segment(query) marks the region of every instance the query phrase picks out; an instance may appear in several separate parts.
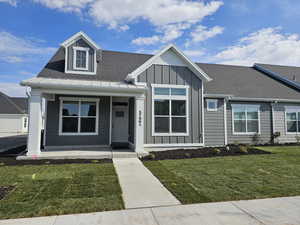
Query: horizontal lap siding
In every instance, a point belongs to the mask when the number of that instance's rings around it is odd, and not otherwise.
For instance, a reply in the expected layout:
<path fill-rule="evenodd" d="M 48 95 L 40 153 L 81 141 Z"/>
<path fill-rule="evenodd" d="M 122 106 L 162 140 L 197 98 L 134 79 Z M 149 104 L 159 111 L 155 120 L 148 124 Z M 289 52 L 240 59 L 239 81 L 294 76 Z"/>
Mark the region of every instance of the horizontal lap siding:
<path fill-rule="evenodd" d="M 222 99 L 218 99 L 218 110 L 216 111 L 208 111 L 206 102 L 205 100 L 204 117 L 204 121 L 205 135 L 204 133 L 205 139 L 205 145 L 208 146 L 221 146 L 225 144 L 224 119 L 224 100 Z"/>
<path fill-rule="evenodd" d="M 202 143 L 202 134 L 201 125 L 202 117 L 201 113 L 202 109 L 202 84 L 200 79 L 186 67 L 179 66 L 159 65 L 153 65 L 149 68 L 138 77 L 138 82 L 145 82 L 148 87 L 148 91 L 146 96 L 145 113 L 145 125 L 144 123 L 145 131 L 145 144 L 169 144 L 192 143 Z M 184 85 L 188 85 L 189 87 L 189 131 L 189 136 L 176 136 L 154 137 L 152 135 L 152 91 L 151 84 L 161 84 Z"/>
<path fill-rule="evenodd" d="M 228 142 L 229 144 L 236 143 L 240 143 L 253 144 L 253 139 L 254 135 L 234 135 L 233 133 L 232 120 L 232 108 L 231 104 L 253 104 L 260 105 L 260 132 L 261 130 L 260 138 L 260 142 L 263 143 L 267 143 L 271 141 L 272 127 L 271 103 L 266 103 L 244 102 L 231 102 L 227 104 L 227 124 Z"/>
<path fill-rule="evenodd" d="M 56 96 L 55 101 L 48 101 L 47 105 L 47 109 L 46 130 L 46 146 L 70 146 L 93 145 L 109 145 L 109 138 L 110 104 L 110 97 L 100 97 L 99 106 L 99 114 L 98 135 L 89 136 L 87 135 L 59 136 L 59 115 L 60 103 L 59 96 Z M 84 96 L 77 96 L 82 98 Z M 70 97 L 75 97 L 73 96 L 67 96 Z M 88 97 L 91 98 L 91 96 Z"/>
<path fill-rule="evenodd" d="M 274 114 L 274 132 L 280 132 L 281 135 L 274 141 L 276 141 L 280 143 L 286 143 L 295 142 L 297 141 L 295 137 L 296 135 L 297 134 L 288 134 L 286 131 L 285 109 L 285 106 L 300 106 L 300 104 L 295 104 L 281 103 L 277 103 L 279 104 L 274 104 L 273 112 Z M 298 135 L 299 136 L 300 136 L 300 132 Z"/>

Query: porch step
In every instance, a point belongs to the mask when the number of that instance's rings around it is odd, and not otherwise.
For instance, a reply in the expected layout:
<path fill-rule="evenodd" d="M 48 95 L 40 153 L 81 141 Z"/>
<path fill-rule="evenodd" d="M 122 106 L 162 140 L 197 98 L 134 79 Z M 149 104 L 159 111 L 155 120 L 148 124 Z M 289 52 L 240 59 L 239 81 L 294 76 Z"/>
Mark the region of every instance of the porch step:
<path fill-rule="evenodd" d="M 127 142 L 115 142 L 111 143 L 112 150 L 113 149 L 129 149 L 129 143 Z"/>

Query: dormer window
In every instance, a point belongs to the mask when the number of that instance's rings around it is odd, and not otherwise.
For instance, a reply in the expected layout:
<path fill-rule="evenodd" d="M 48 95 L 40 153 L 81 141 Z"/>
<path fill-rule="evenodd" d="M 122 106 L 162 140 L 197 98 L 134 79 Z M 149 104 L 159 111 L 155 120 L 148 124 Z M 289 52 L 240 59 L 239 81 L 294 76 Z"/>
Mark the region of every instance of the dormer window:
<path fill-rule="evenodd" d="M 74 55 L 73 68 L 79 70 L 88 70 L 88 62 L 89 48 L 79 47 L 73 47 L 74 53 Z"/>

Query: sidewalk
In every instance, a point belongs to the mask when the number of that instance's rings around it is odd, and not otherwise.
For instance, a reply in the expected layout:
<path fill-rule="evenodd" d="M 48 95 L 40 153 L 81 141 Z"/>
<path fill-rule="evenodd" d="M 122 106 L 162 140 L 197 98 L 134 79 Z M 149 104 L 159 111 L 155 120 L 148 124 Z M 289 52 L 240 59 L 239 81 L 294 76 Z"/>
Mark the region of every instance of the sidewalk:
<path fill-rule="evenodd" d="M 280 198 L 257 200 L 227 202 L 172 206 L 168 207 L 163 207 L 115 211 L 85 214 L 69 215 L 37 218 L 10 220 L 4 220 L 0 221 L 0 225 L 88 225 L 173 225 L 288 225 L 300 225 L 300 197 L 289 197 L 287 198 Z"/>
<path fill-rule="evenodd" d="M 144 208 L 149 207 L 166 206 L 179 205 L 180 203 L 160 182 L 142 163 L 138 158 L 114 158 L 113 162 L 117 172 L 120 184 L 123 194 L 123 198 L 125 205 L 125 209 Z"/>

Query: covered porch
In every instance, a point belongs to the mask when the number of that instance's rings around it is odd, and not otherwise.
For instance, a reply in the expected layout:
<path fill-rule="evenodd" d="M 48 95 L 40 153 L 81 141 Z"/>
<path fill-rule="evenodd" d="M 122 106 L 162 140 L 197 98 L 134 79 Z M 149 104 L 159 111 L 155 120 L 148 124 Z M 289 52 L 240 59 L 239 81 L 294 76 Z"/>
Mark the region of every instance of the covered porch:
<path fill-rule="evenodd" d="M 29 130 L 26 156 L 19 157 L 19 159 L 49 159 L 86 158 L 95 159 L 119 157 L 136 157 L 145 154 L 144 145 L 144 112 L 145 86 L 140 86 L 123 83 L 96 81 L 84 81 L 70 80 L 64 81 L 57 79 L 35 78 L 21 83 L 32 88 L 29 100 Z M 42 102 L 45 98 L 45 109 L 43 113 Z M 41 135 L 44 121 L 44 136 Z"/>

